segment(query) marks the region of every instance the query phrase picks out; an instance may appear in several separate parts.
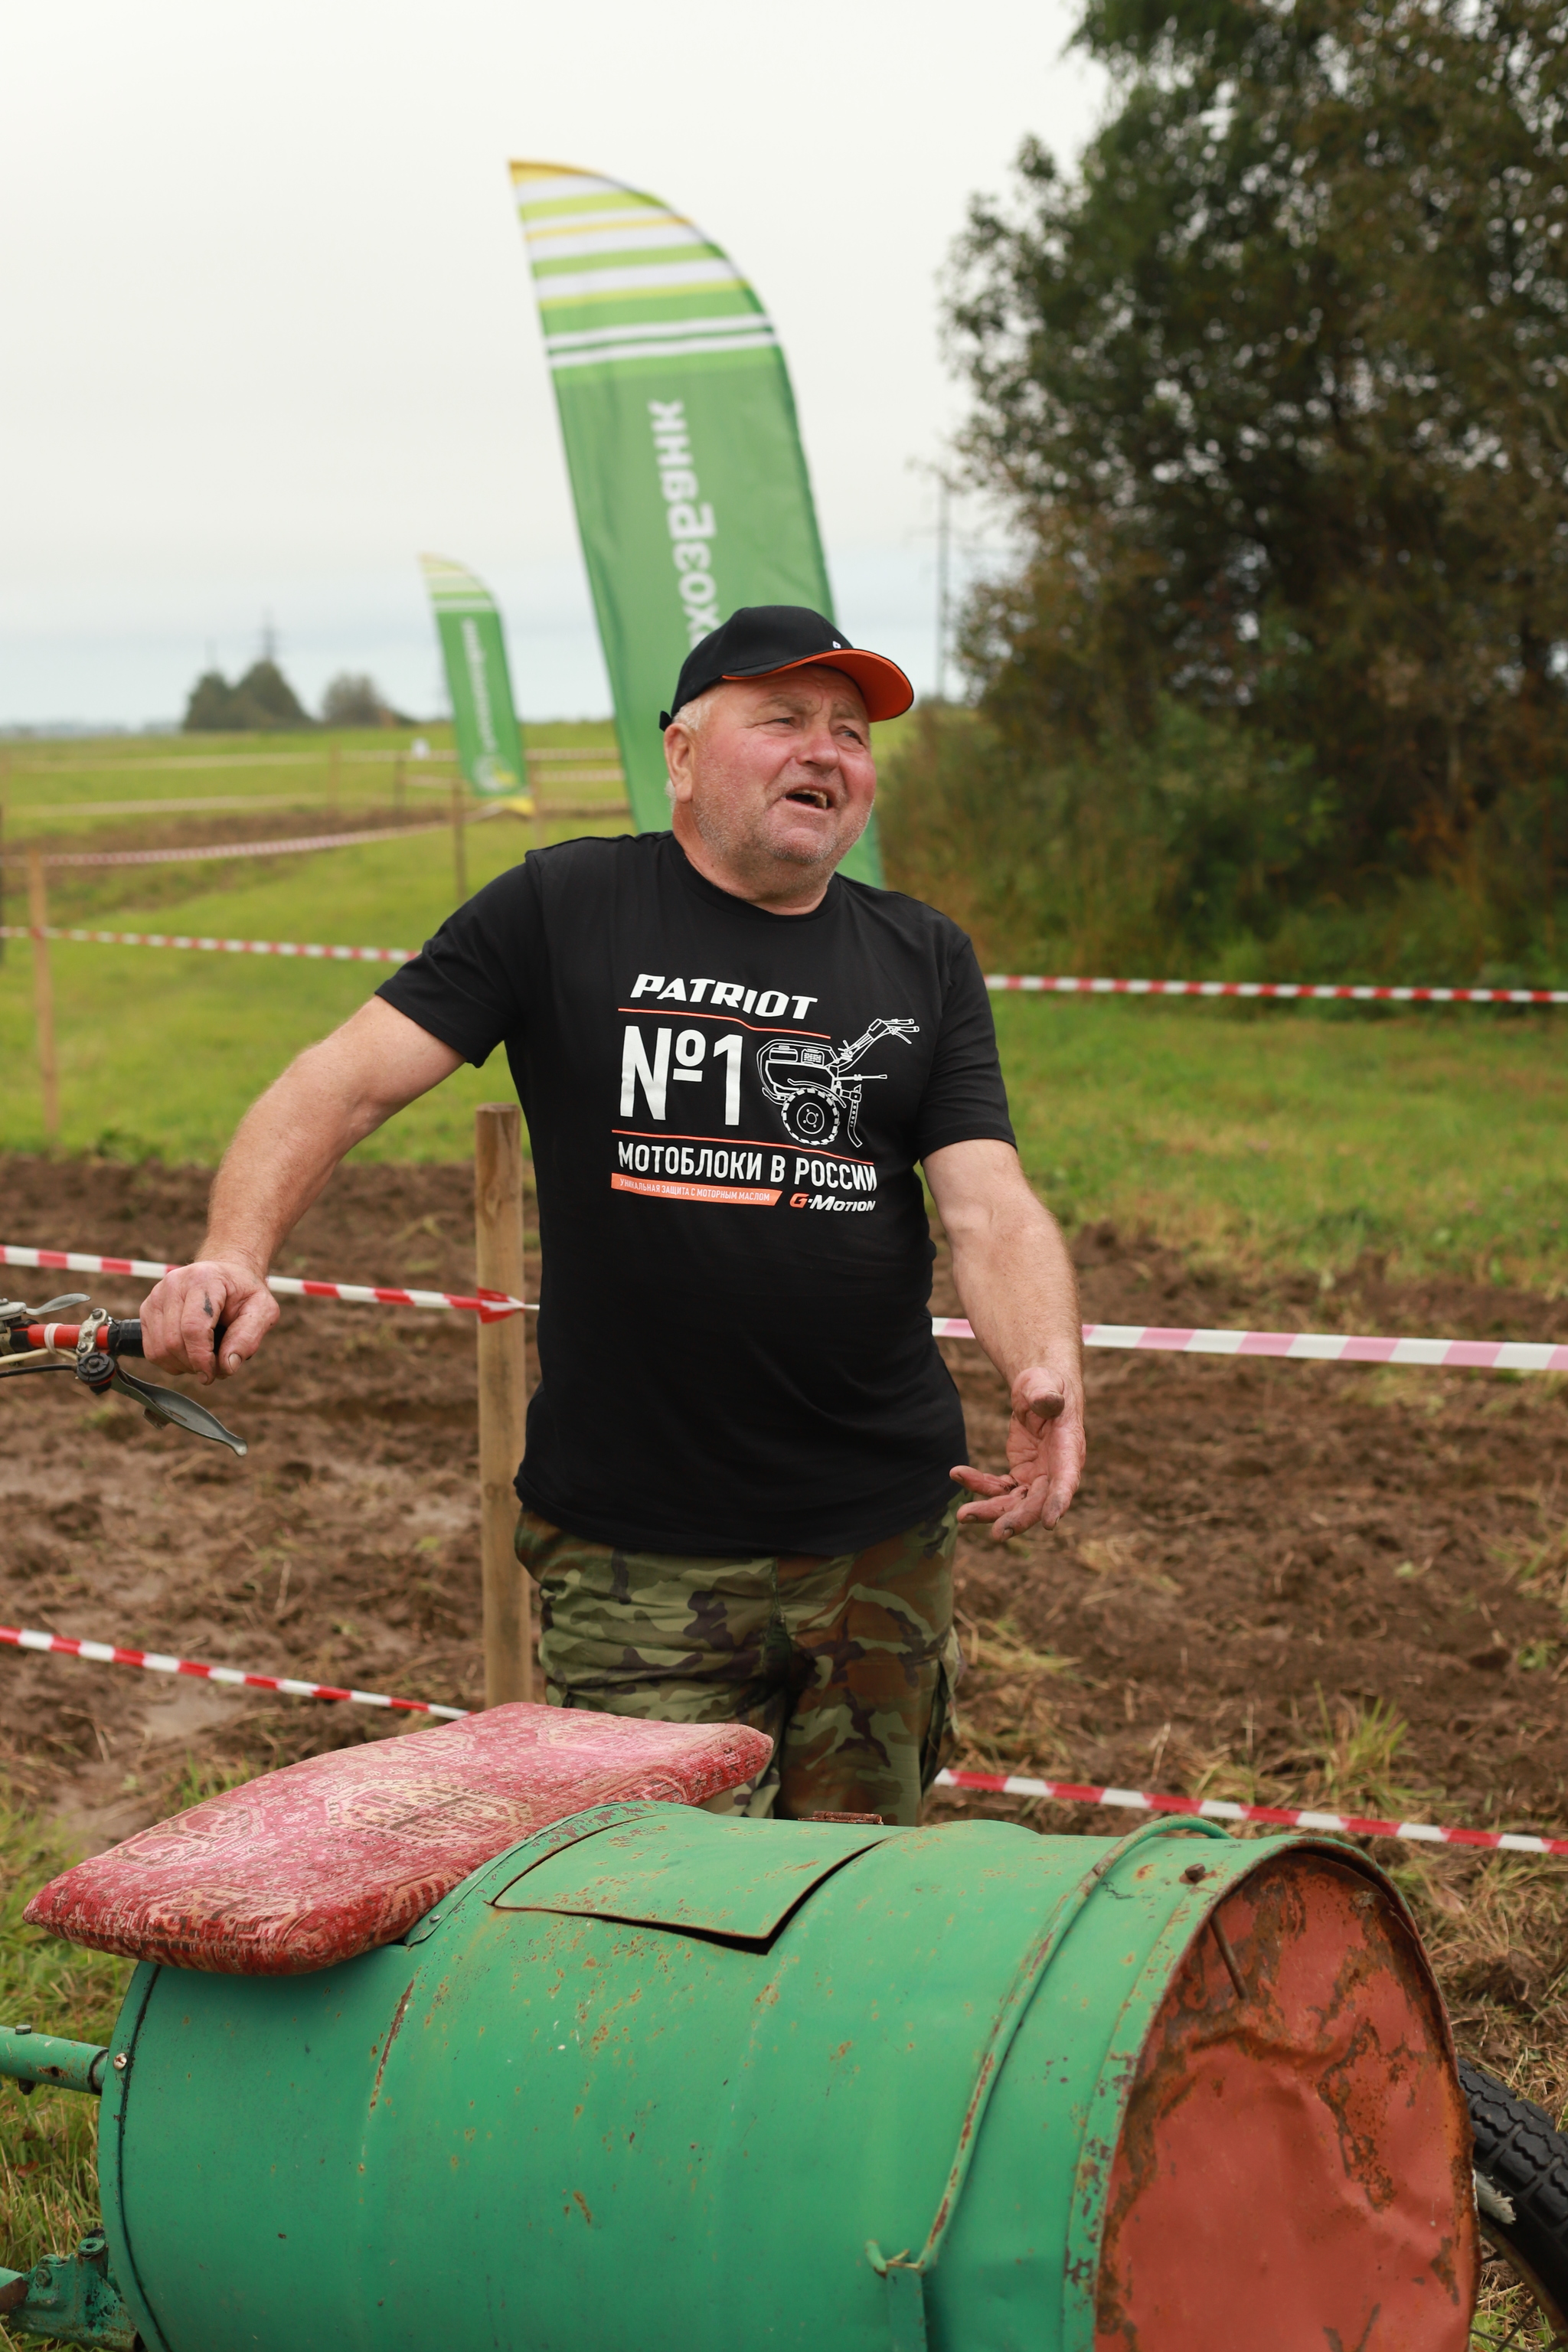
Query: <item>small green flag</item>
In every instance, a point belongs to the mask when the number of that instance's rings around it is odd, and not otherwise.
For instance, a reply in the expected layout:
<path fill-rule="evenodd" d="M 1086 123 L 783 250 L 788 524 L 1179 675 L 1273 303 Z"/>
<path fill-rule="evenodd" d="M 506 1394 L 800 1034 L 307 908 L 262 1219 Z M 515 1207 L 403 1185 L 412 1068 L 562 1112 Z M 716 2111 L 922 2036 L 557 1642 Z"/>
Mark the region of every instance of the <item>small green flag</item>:
<path fill-rule="evenodd" d="M 556 393 L 578 520 L 612 689 L 628 797 L 640 832 L 669 825 L 659 719 L 689 649 L 737 607 L 777 603 L 807 605 L 832 620 L 831 596 L 784 352 L 756 295 L 721 249 L 654 196 L 564 165 L 518 162 L 511 168 Z M 843 870 L 870 883 L 882 880 L 875 832 L 868 829 Z"/>
<path fill-rule="evenodd" d="M 489 796 L 527 793 L 528 786 L 500 614 L 489 593 L 472 573 L 446 559 L 426 554 L 419 558 L 434 608 L 446 667 L 460 772 L 473 790 Z"/>

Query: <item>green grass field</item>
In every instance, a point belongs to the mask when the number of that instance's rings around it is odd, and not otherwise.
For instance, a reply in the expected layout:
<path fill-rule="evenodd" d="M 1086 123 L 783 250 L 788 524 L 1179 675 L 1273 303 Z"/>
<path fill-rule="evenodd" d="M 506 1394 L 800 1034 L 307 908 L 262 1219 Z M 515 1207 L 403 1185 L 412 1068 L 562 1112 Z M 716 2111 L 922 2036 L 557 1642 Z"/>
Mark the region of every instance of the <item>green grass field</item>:
<path fill-rule="evenodd" d="M 1369 1249 L 1385 1253 L 1394 1276 L 1441 1270 L 1484 1281 L 1563 1288 L 1568 1209 L 1562 1179 L 1568 1139 L 1568 1033 L 1556 1013 L 1518 1019 L 1460 1010 L 1344 1017 L 1281 1006 L 1251 1013 L 1191 1004 L 1007 997 L 996 1002 L 997 1024 L 1021 1149 L 1032 1180 L 1070 1226 L 1103 1216 L 1214 1260 L 1257 1267 L 1283 1261 L 1331 1276 Z"/>
<path fill-rule="evenodd" d="M 997 1024 L 1023 1150 L 1032 1178 L 1070 1225 L 1106 1217 L 1215 1258 L 1337 1269 L 1368 1248 L 1388 1252 L 1393 1272 L 1435 1270 L 1552 1288 L 1563 1276 L 1565 1213 L 1560 1175 L 1568 1138 L 1568 1017 L 1430 1010 L 1388 1013 L 1012 997 L 997 1000 Z M 213 1161 L 248 1100 L 298 1050 L 351 1013 L 383 976 L 376 967 L 68 943 L 53 949 L 64 1150 Z M 450 838 L 437 834 L 285 860 L 60 877 L 50 907 L 57 921 L 348 944 L 417 946 L 454 902 Z M 154 834 L 169 819 L 71 816 L 84 803 L 299 791 L 316 823 L 331 765 L 329 739 L 195 740 L 13 748 L 7 845 L 13 853 L 28 834 Z M 12 941 L 0 971 L 5 1144 L 43 1148 L 29 950 Z M 362 1147 L 367 1158 L 465 1156 L 474 1105 L 507 1090 L 500 1057 L 484 1073 L 467 1069 Z M 340 808 L 388 807 L 393 756 L 408 738 L 343 736 L 337 766 Z M 533 838 L 530 824 L 503 815 L 466 829 L 470 888 L 517 861 Z M 530 742 L 615 758 L 608 726 L 530 730 Z M 442 811 L 441 796 L 408 788 L 406 818 Z M 556 791 L 615 801 L 617 785 Z M 550 838 L 590 828 L 576 818 L 551 827 Z"/>
<path fill-rule="evenodd" d="M 56 943 L 51 947 L 64 1150 L 207 1161 L 216 1157 L 247 1102 L 302 1047 L 352 1013 L 389 969 L 205 952 Z M 61 925 L 415 949 L 449 912 L 457 895 L 449 830 L 425 836 L 283 859 L 143 869 L 57 870 L 50 877 L 50 919 Z M 275 808 L 279 835 L 331 829 L 329 738 L 280 738 L 266 747 L 204 738 L 13 748 L 6 844 L 11 879 L 6 919 L 26 919 L 17 889 L 26 838 L 111 836 L 119 846 L 140 826 L 151 842 L 180 814 L 76 817 L 74 809 L 146 799 L 194 802 L 223 795 L 231 806 L 185 815 L 181 835 L 204 814 L 214 827 L 276 793 L 300 796 Z M 8 1149 L 40 1150 L 45 1135 L 37 1062 L 31 951 L 26 942 L 8 941 L 0 974 L 0 1061 L 6 1076 L 0 1131 Z M 485 1073 L 466 1069 L 364 1148 L 367 1157 L 455 1158 L 470 1149 L 473 1108 L 510 1085 L 499 1056 Z M 338 808 L 346 818 L 383 810 L 389 823 L 442 820 L 447 797 L 409 782 L 401 813 L 391 806 L 394 756 L 408 735 L 341 737 Z M 535 837 L 531 823 L 504 813 L 464 829 L 469 890 L 519 861 Z M 580 750 L 605 766 L 617 758 L 608 725 L 530 728 L 528 748 Z M 611 781 L 579 786 L 565 780 L 552 796 L 616 803 L 621 789 Z M 620 829 L 624 818 L 552 822 L 544 837 Z M 447 749 L 447 730 L 425 730 L 435 754 Z"/>
<path fill-rule="evenodd" d="M 395 789 L 399 764 L 409 809 L 423 805 L 451 757 L 451 727 L 434 724 L 402 728 L 243 736 L 121 736 L 62 740 L 14 739 L 0 744 L 0 791 L 4 791 L 9 845 L 33 835 L 110 822 L 118 812 L 155 821 L 183 814 L 233 814 L 244 808 L 359 808 L 385 804 Z M 524 730 L 525 749 L 618 757 L 608 721 L 534 725 Z M 421 740 L 428 747 L 426 758 L 413 749 Z"/>

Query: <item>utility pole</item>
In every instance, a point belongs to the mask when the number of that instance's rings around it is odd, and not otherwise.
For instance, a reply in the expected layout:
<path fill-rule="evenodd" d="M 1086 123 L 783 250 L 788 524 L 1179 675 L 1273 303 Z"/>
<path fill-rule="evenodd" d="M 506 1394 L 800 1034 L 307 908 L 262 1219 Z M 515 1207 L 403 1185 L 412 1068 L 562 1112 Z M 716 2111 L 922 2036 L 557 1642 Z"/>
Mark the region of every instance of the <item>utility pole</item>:
<path fill-rule="evenodd" d="M 1544 922 L 1545 940 L 1548 955 L 1556 960 L 1556 931 L 1554 856 L 1552 835 L 1552 777 L 1547 773 L 1542 780 L 1542 859 L 1544 901 Z"/>
<path fill-rule="evenodd" d="M 950 622 L 950 521 L 951 487 L 946 476 L 940 477 L 939 494 L 935 698 L 940 703 L 946 700 Z"/>

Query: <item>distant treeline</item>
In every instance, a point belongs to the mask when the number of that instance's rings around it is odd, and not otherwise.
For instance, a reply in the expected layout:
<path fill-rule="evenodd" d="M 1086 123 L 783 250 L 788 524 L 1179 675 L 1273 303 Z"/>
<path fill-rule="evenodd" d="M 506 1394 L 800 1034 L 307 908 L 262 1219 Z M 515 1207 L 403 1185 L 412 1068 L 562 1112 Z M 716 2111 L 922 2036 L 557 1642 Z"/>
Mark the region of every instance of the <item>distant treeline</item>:
<path fill-rule="evenodd" d="M 274 659 L 264 656 L 232 683 L 216 667 L 202 674 L 191 689 L 183 725 L 184 731 L 285 731 L 322 726 L 346 728 L 415 724 L 387 703 L 370 676 L 342 672 L 331 681 L 324 694 L 321 721 L 312 719 Z"/>
<path fill-rule="evenodd" d="M 1009 205 L 976 204 L 948 284 L 948 326 L 974 400 L 963 449 L 969 478 L 1001 502 L 1026 549 L 1020 567 L 972 597 L 961 644 L 974 709 L 929 713 L 889 775 L 887 855 L 900 882 L 956 904 L 994 958 L 1163 971 L 1197 957 L 1276 971 L 1348 956 L 1384 971 L 1542 972 L 1557 957 L 1556 901 L 1568 858 L 1568 169 L 1561 10 L 1535 0 L 1298 0 L 1287 10 L 1215 0 L 1089 0 L 1078 41 L 1112 72 L 1118 102 L 1070 180 L 1031 142 Z"/>

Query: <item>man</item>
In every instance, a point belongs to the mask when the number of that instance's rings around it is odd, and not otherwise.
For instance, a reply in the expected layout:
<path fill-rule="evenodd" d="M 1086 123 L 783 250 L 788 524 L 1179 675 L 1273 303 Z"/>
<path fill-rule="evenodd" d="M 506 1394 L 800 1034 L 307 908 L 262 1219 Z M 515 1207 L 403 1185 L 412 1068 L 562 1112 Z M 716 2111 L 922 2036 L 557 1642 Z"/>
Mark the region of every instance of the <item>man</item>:
<path fill-rule="evenodd" d="M 272 1255 L 348 1150 L 417 1096 L 504 1041 L 529 1125 L 542 1232 L 539 1385 L 529 1412 L 517 1551 L 542 1588 L 542 1655 L 551 1703 L 694 1722 L 745 1718 L 774 1737 L 773 1765 L 736 1803 L 752 1812 L 868 1811 L 910 1823 L 936 1769 L 957 1665 L 950 1571 L 958 1518 L 989 1521 L 996 1540 L 1059 1519 L 1083 1464 L 1079 1314 L 1071 1260 L 1016 1160 L 984 986 L 966 937 L 935 909 L 836 875 L 869 818 L 876 786 L 869 728 L 913 700 L 903 673 L 801 607 L 742 609 L 691 651 L 664 719 L 672 833 L 557 844 L 484 887 L 336 1034 L 301 1055 L 247 1113 L 217 1175 L 200 1260 L 164 1277 L 142 1310 L 147 1354 L 166 1368 L 226 1378 L 254 1354 L 279 1311 L 264 1283 Z M 945 1224 L 964 1311 L 1012 1391 L 1006 1476 L 963 1465 L 963 1418 L 929 1328 L 930 1237 L 918 1162 Z"/>

